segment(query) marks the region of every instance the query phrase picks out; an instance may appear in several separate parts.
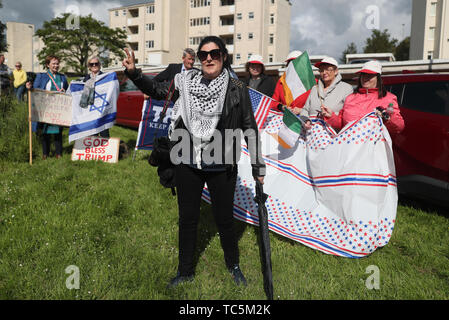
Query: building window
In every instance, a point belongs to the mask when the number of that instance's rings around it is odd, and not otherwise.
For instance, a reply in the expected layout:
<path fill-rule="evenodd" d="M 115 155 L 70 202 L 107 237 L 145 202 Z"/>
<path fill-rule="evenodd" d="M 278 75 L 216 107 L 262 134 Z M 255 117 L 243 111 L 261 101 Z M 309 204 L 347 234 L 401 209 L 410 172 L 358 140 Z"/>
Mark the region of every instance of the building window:
<path fill-rule="evenodd" d="M 146 9 L 147 13 L 148 14 L 153 14 L 155 11 L 155 7 L 154 5 L 150 5 L 149 7 L 148 5 Z"/>
<path fill-rule="evenodd" d="M 154 48 L 154 40 L 148 40 L 150 41 L 146 41 L 146 48 Z"/>
<path fill-rule="evenodd" d="M 123 16 L 126 16 L 127 15 L 127 11 L 125 8 L 122 12 Z"/>
<path fill-rule="evenodd" d="M 119 11 L 115 11 L 115 16 L 118 17 L 119 15 Z"/>
<path fill-rule="evenodd" d="M 204 18 L 200 18 L 190 19 L 190 26 L 196 26 L 205 25 L 209 25 L 210 23 L 210 17 L 202 17 Z"/>
<path fill-rule="evenodd" d="M 433 51 L 429 51 L 428 54 L 427 58 L 428 60 L 432 60 L 433 58 Z"/>
<path fill-rule="evenodd" d="M 275 22 L 275 15 L 274 14 L 270 14 L 270 24 L 274 24 Z"/>
<path fill-rule="evenodd" d="M 247 61 L 248 60 L 249 60 L 252 55 L 252 53 L 248 53 Z"/>
<path fill-rule="evenodd" d="M 248 39 L 250 40 L 254 39 L 254 35 L 252 32 L 248 34 Z"/>
<path fill-rule="evenodd" d="M 435 40 L 435 27 L 430 27 L 429 30 L 429 38 L 427 39 L 431 40 Z"/>
<path fill-rule="evenodd" d="M 237 20 L 242 20 L 242 13 L 237 13 L 236 18 L 237 16 Z"/>
<path fill-rule="evenodd" d="M 195 8 L 199 7 L 210 6 L 210 0 L 191 0 L 191 8 Z"/>
<path fill-rule="evenodd" d="M 154 23 L 149 23 L 151 24 L 146 24 L 146 30 L 149 31 L 153 31 L 154 29 Z"/>
<path fill-rule="evenodd" d="M 240 53 L 237 53 L 236 56 L 236 60 L 240 60 L 241 58 L 241 57 Z"/>
<path fill-rule="evenodd" d="M 205 38 L 203 37 L 190 37 L 189 42 L 191 46 L 197 45 L 201 44 L 199 43 Z"/>
<path fill-rule="evenodd" d="M 254 12 L 249 12 L 248 16 L 250 20 L 251 18 L 251 20 L 254 19 Z"/>
<path fill-rule="evenodd" d="M 271 0 L 271 4 L 274 5 L 275 4 L 275 0 Z"/>
<path fill-rule="evenodd" d="M 269 44 L 272 45 L 274 44 L 274 34 L 270 34 L 269 37 Z"/>
<path fill-rule="evenodd" d="M 430 8 L 430 16 L 434 17 L 435 15 L 436 17 L 437 9 L 437 2 L 432 2 Z"/>
<path fill-rule="evenodd" d="M 241 40 L 242 38 L 240 33 L 239 34 L 238 32 L 236 36 L 237 40 Z"/>
<path fill-rule="evenodd" d="M 269 61 L 270 63 L 274 62 L 274 58 L 273 54 L 269 54 Z"/>

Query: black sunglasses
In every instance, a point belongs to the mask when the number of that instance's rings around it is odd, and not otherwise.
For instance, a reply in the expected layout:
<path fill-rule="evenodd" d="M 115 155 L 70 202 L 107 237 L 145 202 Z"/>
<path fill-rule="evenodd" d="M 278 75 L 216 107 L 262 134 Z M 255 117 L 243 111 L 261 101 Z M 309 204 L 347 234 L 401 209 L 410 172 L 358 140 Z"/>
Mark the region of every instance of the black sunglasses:
<path fill-rule="evenodd" d="M 221 50 L 219 49 L 213 49 L 215 50 L 207 51 L 198 51 L 197 55 L 200 61 L 202 61 L 206 60 L 209 54 L 213 60 L 219 60 L 221 57 Z"/>
<path fill-rule="evenodd" d="M 90 68 L 91 67 L 94 66 L 98 66 L 101 64 L 98 62 L 94 63 L 89 63 Z"/>

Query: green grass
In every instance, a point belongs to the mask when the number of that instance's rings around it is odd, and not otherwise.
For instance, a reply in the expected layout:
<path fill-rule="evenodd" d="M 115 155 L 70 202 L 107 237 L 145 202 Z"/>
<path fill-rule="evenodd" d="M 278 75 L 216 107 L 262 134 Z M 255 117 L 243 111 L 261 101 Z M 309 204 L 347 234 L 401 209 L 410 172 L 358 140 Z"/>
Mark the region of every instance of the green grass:
<path fill-rule="evenodd" d="M 202 205 L 198 242 L 196 276 L 195 281 L 167 291 L 166 285 L 177 269 L 177 203 L 170 191 L 159 185 L 156 170 L 147 164 L 148 152 L 139 152 L 134 162 L 131 154 L 115 165 L 92 162 L 72 162 L 70 158 L 71 146 L 67 141 L 67 130 L 64 131 L 64 156 L 60 161 L 53 158 L 42 161 L 38 143 L 33 165 L 28 164 L 27 133 L 21 133 L 24 124 L 16 126 L 15 121 L 2 119 L 0 123 L 9 133 L 1 131 L 0 150 L 0 299 L 243 299 L 265 299 L 259 258 L 257 228 L 236 220 L 242 268 L 248 280 L 248 288 L 236 287 L 224 265 L 223 254 L 209 205 Z M 355 260 L 326 255 L 272 233 L 271 240 L 275 299 L 283 300 L 312 299 L 449 299 L 449 220 L 442 210 L 423 210 L 406 205 L 399 205 L 396 226 L 390 243 L 367 258 Z M 80 290 L 66 289 L 66 268 L 72 264 L 80 268 Z M 112 137 L 120 137 L 132 150 L 136 139 L 136 131 L 115 126 L 111 131 Z M 365 272 L 372 264 L 380 269 L 380 290 L 368 290 L 364 282 L 370 275 Z"/>

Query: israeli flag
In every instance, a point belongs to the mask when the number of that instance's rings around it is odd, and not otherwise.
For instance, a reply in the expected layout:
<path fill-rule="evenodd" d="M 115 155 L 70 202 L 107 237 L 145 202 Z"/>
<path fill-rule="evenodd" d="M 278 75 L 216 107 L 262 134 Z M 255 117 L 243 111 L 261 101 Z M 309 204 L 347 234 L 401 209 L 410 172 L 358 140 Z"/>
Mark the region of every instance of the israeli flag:
<path fill-rule="evenodd" d="M 89 136 L 94 135 L 106 129 L 111 128 L 114 124 L 116 119 L 117 101 L 119 94 L 119 84 L 117 76 L 115 72 L 111 72 L 98 75 L 95 84 L 95 99 L 93 104 L 84 109 L 79 106 L 85 83 L 78 81 L 72 81 L 70 85 L 69 92 L 72 96 L 72 122 L 69 131 L 69 142 L 71 142 Z"/>

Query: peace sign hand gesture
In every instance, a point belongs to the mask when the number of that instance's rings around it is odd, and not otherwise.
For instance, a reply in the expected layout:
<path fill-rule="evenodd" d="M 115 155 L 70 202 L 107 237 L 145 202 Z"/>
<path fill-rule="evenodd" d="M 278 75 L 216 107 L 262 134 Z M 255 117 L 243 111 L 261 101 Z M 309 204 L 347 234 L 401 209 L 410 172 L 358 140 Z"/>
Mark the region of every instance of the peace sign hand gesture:
<path fill-rule="evenodd" d="M 122 63 L 123 65 L 127 70 L 130 74 L 134 73 L 136 69 L 135 60 L 136 60 L 135 58 L 134 51 L 131 52 L 131 55 L 127 48 L 124 49 L 127 57 L 124 59 Z"/>

